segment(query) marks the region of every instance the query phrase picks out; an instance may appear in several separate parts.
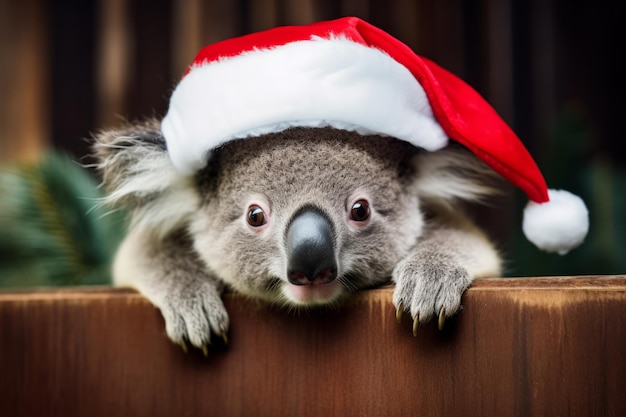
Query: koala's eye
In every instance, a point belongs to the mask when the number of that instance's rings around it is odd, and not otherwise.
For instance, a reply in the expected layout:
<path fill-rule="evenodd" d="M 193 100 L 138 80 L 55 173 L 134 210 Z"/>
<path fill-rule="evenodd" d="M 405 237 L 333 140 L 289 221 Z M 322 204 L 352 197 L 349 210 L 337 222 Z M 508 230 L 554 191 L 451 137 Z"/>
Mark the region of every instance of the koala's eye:
<path fill-rule="evenodd" d="M 256 205 L 251 205 L 248 210 L 247 221 L 250 226 L 255 228 L 260 227 L 266 224 L 266 216 L 264 210 L 260 207 Z"/>
<path fill-rule="evenodd" d="M 366 200 L 358 200 L 352 205 L 350 215 L 351 219 L 357 222 L 363 222 L 369 219 L 370 215 L 370 211 L 369 204 Z"/>

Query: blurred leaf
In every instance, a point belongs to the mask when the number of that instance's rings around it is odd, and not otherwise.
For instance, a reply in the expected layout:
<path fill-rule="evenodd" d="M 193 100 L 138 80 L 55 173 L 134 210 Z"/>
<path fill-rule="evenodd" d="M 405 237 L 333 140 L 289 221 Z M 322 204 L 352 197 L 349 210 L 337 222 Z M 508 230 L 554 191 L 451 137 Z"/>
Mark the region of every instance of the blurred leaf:
<path fill-rule="evenodd" d="M 14 165 L 0 169 L 0 286 L 35 286 L 101 284 L 110 283 L 109 267 L 115 250 L 123 235 L 125 227 L 122 213 L 106 213 L 107 209 L 100 204 L 103 194 L 89 172 L 65 156 L 50 152 L 37 164 Z"/>

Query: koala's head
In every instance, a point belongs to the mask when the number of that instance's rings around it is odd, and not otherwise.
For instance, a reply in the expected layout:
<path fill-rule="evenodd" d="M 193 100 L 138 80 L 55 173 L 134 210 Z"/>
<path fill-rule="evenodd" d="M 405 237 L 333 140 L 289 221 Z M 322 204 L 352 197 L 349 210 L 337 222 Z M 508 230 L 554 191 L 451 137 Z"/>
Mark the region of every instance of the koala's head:
<path fill-rule="evenodd" d="M 296 128 L 275 134 L 231 142 L 215 152 L 207 168 L 198 174 L 198 183 L 202 198 L 201 206 L 189 225 L 196 250 L 209 266 L 225 281 L 240 292 L 300 304 L 325 303 L 353 290 L 379 282 L 389 277 L 394 266 L 416 241 L 422 231 L 423 222 L 417 197 L 407 192 L 414 169 L 410 162 L 418 151 L 409 144 L 389 138 L 360 136 L 354 133 L 332 129 L 312 129 Z"/>
<path fill-rule="evenodd" d="M 397 263 L 414 246 L 425 231 L 424 207 L 460 198 L 473 198 L 489 192 L 475 180 L 483 168 L 475 159 L 457 151 L 424 152 L 405 142 L 390 137 L 366 136 L 331 128 L 293 128 L 279 133 L 229 142 L 211 153 L 206 167 L 192 176 L 183 176 L 171 165 L 157 122 L 129 128 L 125 131 L 109 132 L 99 136 L 96 147 L 105 184 L 110 188 L 110 200 L 131 206 L 135 213 L 135 225 L 153 234 L 155 242 L 183 229 L 187 231 L 195 251 L 188 256 L 199 256 L 217 277 L 238 292 L 271 301 L 295 305 L 328 304 L 351 292 L 386 281 Z"/>

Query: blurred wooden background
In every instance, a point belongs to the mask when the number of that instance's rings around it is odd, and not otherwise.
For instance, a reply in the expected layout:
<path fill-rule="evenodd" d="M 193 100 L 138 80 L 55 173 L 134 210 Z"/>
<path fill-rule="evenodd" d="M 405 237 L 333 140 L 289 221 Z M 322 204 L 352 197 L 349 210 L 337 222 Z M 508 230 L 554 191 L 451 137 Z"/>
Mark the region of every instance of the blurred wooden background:
<path fill-rule="evenodd" d="M 98 129 L 116 126 L 123 120 L 165 114 L 170 91 L 196 53 L 204 44 L 278 25 L 301 24 L 348 15 L 360 16 L 404 41 L 417 52 L 432 59 L 466 80 L 485 96 L 516 131 L 538 161 L 551 187 L 567 188 L 583 196 L 597 218 L 592 220 L 592 229 L 601 239 L 589 256 L 598 261 L 599 268 L 568 270 L 560 273 L 624 273 L 626 260 L 618 271 L 612 255 L 619 247 L 626 248 L 626 238 L 614 234 L 620 220 L 613 220 L 626 203 L 613 201 L 610 194 L 626 185 L 625 161 L 626 141 L 620 124 L 626 115 L 624 92 L 624 2 L 620 0 L 299 0 L 0 0 L 0 162 L 36 159 L 43 149 L 55 148 L 67 150 L 78 159 L 89 152 L 85 139 Z M 508 243 L 513 230 L 519 230 L 519 210 L 511 210 L 511 205 L 524 203 L 519 194 L 500 205 L 503 211 L 514 215 L 488 216 L 495 239 Z M 523 249 L 534 250 L 520 238 Z"/>
<path fill-rule="evenodd" d="M 405 42 L 420 54 L 427 56 L 466 79 L 488 99 L 531 148 L 537 147 L 535 142 L 546 135 L 557 112 L 566 103 L 575 102 L 590 112 L 600 130 L 603 148 L 623 151 L 626 147 L 623 140 L 610 139 L 619 136 L 618 120 L 624 116 L 623 91 L 623 48 L 618 43 L 624 7 L 621 2 L 483 0 L 304 0 L 296 1 L 274 0 L 50 0 L 0 0 L 0 88 L 3 94 L 0 110 L 0 141 L 3 160 L 32 155 L 45 144 L 53 144 L 84 155 L 87 146 L 80 140 L 96 129 L 116 125 L 123 118 L 131 119 L 164 113 L 171 88 L 199 49 L 205 44 L 278 25 L 301 24 L 348 15 L 359 16 L 384 29 Z"/>

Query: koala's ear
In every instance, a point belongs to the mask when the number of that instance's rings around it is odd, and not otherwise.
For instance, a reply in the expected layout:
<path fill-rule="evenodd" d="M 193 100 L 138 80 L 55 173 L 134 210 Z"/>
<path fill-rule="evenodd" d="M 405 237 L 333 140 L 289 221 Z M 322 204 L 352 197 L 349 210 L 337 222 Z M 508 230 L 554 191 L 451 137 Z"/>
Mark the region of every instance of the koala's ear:
<path fill-rule="evenodd" d="M 122 203 L 130 207 L 141 204 L 141 200 L 161 190 L 164 185 L 163 181 L 157 181 L 157 176 L 165 170 L 169 172 L 170 164 L 164 138 L 160 132 L 158 122 L 152 120 L 143 124 L 129 125 L 119 129 L 100 132 L 95 138 L 95 142 L 93 147 L 97 161 L 97 167 L 103 179 L 103 183 L 108 193 L 109 202 Z"/>
<path fill-rule="evenodd" d="M 416 176 L 412 185 L 415 193 L 424 201 L 439 204 L 449 204 L 456 200 L 461 200 L 477 202 L 483 202 L 493 195 L 501 194 L 501 182 L 495 172 L 464 147 L 449 146 L 439 151 L 433 152 L 422 152 L 417 155 L 414 160 Z"/>
<path fill-rule="evenodd" d="M 193 177 L 182 174 L 173 165 L 168 155 L 165 140 L 160 131 L 160 122 L 155 119 L 144 123 L 129 125 L 119 129 L 101 132 L 95 138 L 94 149 L 97 162 L 96 166 L 102 176 L 103 184 L 107 191 L 106 203 L 125 207 L 133 210 L 133 225 L 148 228 L 162 235 L 184 222 L 197 207 L 199 197 L 195 189 Z"/>

